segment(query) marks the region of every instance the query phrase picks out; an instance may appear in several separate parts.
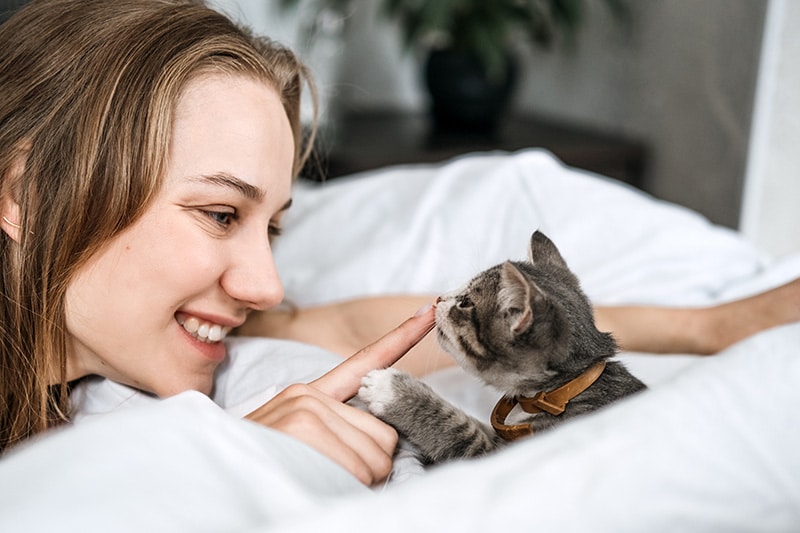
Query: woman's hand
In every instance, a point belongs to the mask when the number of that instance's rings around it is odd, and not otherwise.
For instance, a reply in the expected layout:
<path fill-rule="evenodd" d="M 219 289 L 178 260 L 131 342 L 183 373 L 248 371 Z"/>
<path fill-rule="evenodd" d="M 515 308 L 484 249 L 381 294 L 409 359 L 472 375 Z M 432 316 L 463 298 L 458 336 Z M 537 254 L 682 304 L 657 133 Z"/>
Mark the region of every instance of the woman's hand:
<path fill-rule="evenodd" d="M 398 360 L 434 327 L 434 312 L 430 308 L 418 313 L 372 344 L 361 350 L 327 373 L 311 383 L 291 385 L 245 418 L 286 433 L 306 443 L 342 466 L 367 486 L 385 480 L 392 468 L 392 457 L 398 439 L 396 430 L 369 414 L 344 403 L 357 393 L 362 377 L 374 369 L 388 367 Z"/>

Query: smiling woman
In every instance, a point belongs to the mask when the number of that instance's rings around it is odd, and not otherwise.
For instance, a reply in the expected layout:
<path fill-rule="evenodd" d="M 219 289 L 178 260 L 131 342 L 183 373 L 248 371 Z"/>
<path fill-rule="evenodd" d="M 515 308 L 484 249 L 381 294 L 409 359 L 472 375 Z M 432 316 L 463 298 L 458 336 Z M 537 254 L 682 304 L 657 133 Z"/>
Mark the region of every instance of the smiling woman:
<path fill-rule="evenodd" d="M 90 373 L 99 373 L 162 395 L 192 387 L 209 391 L 211 374 L 225 352 L 219 343 L 200 342 L 200 328 L 221 331 L 242 324 L 248 307 L 263 308 L 280 300 L 282 292 L 273 268 L 255 268 L 270 264 L 268 239 L 289 200 L 290 181 L 304 159 L 298 107 L 306 71 L 290 52 L 265 39 L 256 39 L 219 14 L 194 2 L 134 1 L 119 2 L 34 1 L 5 24 L 0 39 L 0 126 L 0 205 L 5 221 L 1 238 L 3 300 L 0 309 L 2 381 L 0 408 L 0 449 L 66 418 L 68 381 Z M 188 334 L 186 316 L 198 321 L 198 331 Z M 231 176 L 227 179 L 201 178 L 210 175 Z"/>
<path fill-rule="evenodd" d="M 74 276 L 66 294 L 67 326 L 72 338 L 67 360 L 67 378 L 71 380 L 93 373 L 164 397 L 190 388 L 210 394 L 217 365 L 225 358 L 224 333 L 243 324 L 249 310 L 263 310 L 279 304 L 284 295 L 271 255 L 269 235 L 279 223 L 291 194 L 293 151 L 291 128 L 276 91 L 261 81 L 218 75 L 204 75 L 189 82 L 175 112 L 170 157 L 161 187 L 141 217 L 93 255 Z"/>
<path fill-rule="evenodd" d="M 69 394 L 76 381 L 91 374 L 162 398 L 190 390 L 211 394 L 217 369 L 228 356 L 224 336 L 244 323 L 249 313 L 274 307 L 284 296 L 272 256 L 271 243 L 291 202 L 292 181 L 309 153 L 298 118 L 302 86 L 311 85 L 306 69 L 290 51 L 265 38 L 257 38 L 196 0 L 34 0 L 8 21 L 0 34 L 0 254 L 0 451 L 69 419 Z M 354 394 L 361 376 L 373 368 L 390 365 L 431 329 L 433 317 L 428 313 L 407 321 L 379 342 L 314 383 L 291 386 L 246 417 L 306 442 L 368 484 L 388 476 L 397 435 L 389 426 L 342 402 Z"/>

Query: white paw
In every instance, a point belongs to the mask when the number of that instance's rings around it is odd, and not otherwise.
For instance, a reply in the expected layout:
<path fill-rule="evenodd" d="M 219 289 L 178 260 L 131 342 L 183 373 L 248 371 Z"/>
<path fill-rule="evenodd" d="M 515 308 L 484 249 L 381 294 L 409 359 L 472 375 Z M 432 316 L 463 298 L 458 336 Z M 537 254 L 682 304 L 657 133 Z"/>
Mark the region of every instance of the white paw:
<path fill-rule="evenodd" d="M 373 370 L 361 379 L 361 386 L 358 392 L 358 398 L 366 404 L 369 411 L 376 415 L 380 415 L 384 412 L 385 408 L 393 402 L 394 398 L 394 389 L 392 384 L 395 376 L 402 373 L 395 369 L 390 368 L 386 369 Z"/>

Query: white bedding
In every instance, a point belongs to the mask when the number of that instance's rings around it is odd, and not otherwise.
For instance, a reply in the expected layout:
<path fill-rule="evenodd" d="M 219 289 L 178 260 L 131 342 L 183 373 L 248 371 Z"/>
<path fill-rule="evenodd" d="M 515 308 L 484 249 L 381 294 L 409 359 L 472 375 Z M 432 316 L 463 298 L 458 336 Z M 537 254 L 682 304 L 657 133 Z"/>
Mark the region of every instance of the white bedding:
<path fill-rule="evenodd" d="M 76 425 L 35 442 L 0 460 L 0 531 L 36 531 L 62 528 L 89 531 L 452 531 L 492 531 L 497 529 L 587 531 L 800 531 L 800 391 L 800 324 L 767 331 L 711 358 L 623 354 L 621 358 L 652 390 L 484 459 L 445 466 L 375 490 L 365 489 L 319 454 L 277 433 L 236 418 L 292 381 L 311 379 L 336 362 L 335 357 L 315 348 L 279 340 L 232 340 L 232 361 L 220 372 L 214 403 L 194 392 L 160 401 L 106 381 L 89 382 L 75 398 L 84 408 Z M 392 168 L 318 186 L 299 182 L 275 255 L 290 299 L 301 305 L 383 293 L 435 293 L 458 286 L 482 268 L 508 258 L 524 258 L 530 233 L 537 227 L 552 237 L 581 279 L 588 294 L 598 303 L 640 302 L 695 305 L 739 297 L 800 276 L 800 256 L 774 262 L 731 231 L 711 225 L 693 212 L 657 201 L 614 182 L 565 168 L 545 152 L 533 150 L 512 154 L 482 154 L 455 160 L 445 165 Z M 484 417 L 497 395 L 455 368 L 431 376 L 428 381 L 452 400 Z"/>

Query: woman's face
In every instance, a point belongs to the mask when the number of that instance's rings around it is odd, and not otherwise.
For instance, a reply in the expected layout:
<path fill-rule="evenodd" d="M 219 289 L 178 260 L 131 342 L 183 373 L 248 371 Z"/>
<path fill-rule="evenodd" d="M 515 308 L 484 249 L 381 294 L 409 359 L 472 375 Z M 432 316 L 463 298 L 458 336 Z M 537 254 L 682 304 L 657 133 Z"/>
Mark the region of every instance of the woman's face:
<path fill-rule="evenodd" d="M 282 215 L 289 205 L 294 148 L 291 128 L 276 91 L 262 83 L 244 77 L 208 75 L 192 81 L 177 106 L 168 169 L 161 191 L 140 219 L 108 243 L 79 272 L 67 291 L 67 325 L 72 344 L 68 360 L 68 379 L 94 373 L 165 397 L 189 389 L 210 393 L 214 373 L 226 354 L 221 339 L 229 330 L 242 324 L 250 310 L 271 308 L 283 299 L 283 290 L 272 257 L 270 237 L 278 232 Z"/>

